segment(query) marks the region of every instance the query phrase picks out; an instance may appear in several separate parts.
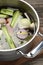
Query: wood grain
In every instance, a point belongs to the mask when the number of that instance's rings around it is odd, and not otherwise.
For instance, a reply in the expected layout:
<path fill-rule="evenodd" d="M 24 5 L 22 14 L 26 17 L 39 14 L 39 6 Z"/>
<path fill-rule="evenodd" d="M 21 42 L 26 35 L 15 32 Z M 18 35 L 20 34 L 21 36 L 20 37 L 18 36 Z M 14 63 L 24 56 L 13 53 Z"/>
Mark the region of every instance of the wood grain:
<path fill-rule="evenodd" d="M 2 62 L 0 62 L 0 65 L 43 65 L 43 53 L 40 54 L 40 55 L 33 59 L 27 59 L 23 57 L 22 57 L 19 59 L 15 61 Z M 40 32 L 42 32 L 43 34 L 43 0 L 25 0 L 29 3 L 35 8 L 39 15 L 40 19 Z M 31 48 L 34 48 L 42 39 L 43 41 L 43 37 L 37 36 L 36 37 L 32 43 L 33 43 L 33 47 Z"/>

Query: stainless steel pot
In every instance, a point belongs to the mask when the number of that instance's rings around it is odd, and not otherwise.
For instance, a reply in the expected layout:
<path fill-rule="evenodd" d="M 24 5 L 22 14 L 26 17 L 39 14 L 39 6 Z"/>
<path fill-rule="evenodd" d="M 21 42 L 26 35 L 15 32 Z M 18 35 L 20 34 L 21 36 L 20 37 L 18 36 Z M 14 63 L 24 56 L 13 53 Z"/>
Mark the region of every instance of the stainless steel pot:
<path fill-rule="evenodd" d="M 35 33 L 31 40 L 29 41 L 25 44 L 17 48 L 13 49 L 4 50 L 0 50 L 0 60 L 4 61 L 2 60 L 6 61 L 13 60 L 15 60 L 21 57 L 22 55 L 27 58 L 33 58 L 37 55 L 38 55 L 41 50 L 42 50 L 43 46 L 43 40 L 41 43 L 40 42 L 38 46 L 27 54 L 24 54 L 28 48 L 29 47 L 30 49 L 30 41 L 31 43 L 37 34 L 39 30 L 40 20 L 39 22 L 39 17 L 36 11 L 30 4 L 23 0 L 0 0 L 0 6 L 9 6 L 18 7 L 24 10 L 28 13 L 30 13 L 34 18 L 36 25 L 37 28 Z M 40 32 L 39 31 L 39 35 L 43 36 Z M 23 52 L 24 52 L 24 53 L 23 54 Z"/>

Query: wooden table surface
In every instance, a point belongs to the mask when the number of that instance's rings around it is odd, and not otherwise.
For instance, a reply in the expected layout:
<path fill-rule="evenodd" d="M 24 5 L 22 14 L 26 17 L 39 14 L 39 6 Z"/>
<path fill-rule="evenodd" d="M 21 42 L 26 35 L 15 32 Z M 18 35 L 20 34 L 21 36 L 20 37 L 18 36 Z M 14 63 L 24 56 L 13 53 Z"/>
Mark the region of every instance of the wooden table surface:
<path fill-rule="evenodd" d="M 10 61 L 4 62 L 5 61 L 1 62 L 0 60 L 0 65 L 43 65 L 43 52 L 42 50 L 41 54 L 39 54 L 36 58 L 32 59 L 27 59 L 23 57 L 22 57 L 19 59 L 14 61 Z M 43 34 L 43 0 L 25 0 L 29 3 L 35 8 L 39 15 L 40 19 L 40 32 L 42 32 Z M 33 47 L 37 45 L 37 43 L 39 43 L 42 39 L 43 41 L 43 37 L 37 36 L 36 37 L 32 43 L 34 46 Z"/>

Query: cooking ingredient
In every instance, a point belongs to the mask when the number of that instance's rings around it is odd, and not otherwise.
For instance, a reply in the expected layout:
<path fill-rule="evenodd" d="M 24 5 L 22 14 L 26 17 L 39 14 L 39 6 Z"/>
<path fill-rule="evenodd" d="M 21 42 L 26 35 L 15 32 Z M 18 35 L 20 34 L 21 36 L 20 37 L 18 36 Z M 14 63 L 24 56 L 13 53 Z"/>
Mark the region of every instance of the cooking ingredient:
<path fill-rule="evenodd" d="M 30 28 L 32 28 L 32 30 L 35 26 L 35 24 L 33 23 L 31 23 Z"/>
<path fill-rule="evenodd" d="M 22 29 L 23 30 L 19 30 L 17 33 L 17 37 L 21 39 L 23 39 L 27 38 L 28 34 L 28 32 L 26 30 Z"/>
<path fill-rule="evenodd" d="M 29 28 L 31 23 L 30 19 L 24 18 L 23 19 L 22 18 L 20 22 L 19 20 L 18 26 L 20 29 L 27 28 Z"/>
<path fill-rule="evenodd" d="M 2 8 L 0 11 L 0 49 L 10 49 L 18 47 L 22 45 L 22 44 L 26 44 L 33 36 L 34 34 L 34 30 L 36 33 L 36 29 L 34 21 L 35 22 L 33 19 L 35 19 L 29 14 L 27 14 L 27 12 L 20 10 L 22 9 L 15 8 L 5 7 L 7 8 Z"/>
<path fill-rule="evenodd" d="M 0 14 L 0 18 L 7 18 L 8 16 L 4 14 Z"/>
<path fill-rule="evenodd" d="M 13 16 L 13 14 L 14 10 L 10 9 L 1 9 L 1 13 L 8 15 Z"/>
<path fill-rule="evenodd" d="M 0 24 L 5 23 L 6 23 L 6 20 L 4 18 L 0 18 Z"/>
<path fill-rule="evenodd" d="M 11 27 L 12 27 L 16 26 L 17 22 L 16 21 L 21 14 L 19 11 L 16 11 L 13 15 L 13 17 L 11 23 Z"/>
<path fill-rule="evenodd" d="M 8 31 L 5 25 L 2 25 L 2 30 L 4 33 L 6 37 L 6 39 L 10 47 L 11 48 L 15 48 L 17 46 L 15 46 L 13 41 L 9 33 L 8 32 Z"/>

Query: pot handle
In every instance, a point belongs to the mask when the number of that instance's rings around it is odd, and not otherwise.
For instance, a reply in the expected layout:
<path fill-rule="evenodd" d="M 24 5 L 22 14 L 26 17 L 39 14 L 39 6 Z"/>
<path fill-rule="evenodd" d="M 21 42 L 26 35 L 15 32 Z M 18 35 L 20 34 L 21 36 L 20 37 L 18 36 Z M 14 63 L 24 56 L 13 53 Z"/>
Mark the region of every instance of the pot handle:
<path fill-rule="evenodd" d="M 43 41 L 41 41 L 33 50 L 26 54 L 19 50 L 19 53 L 23 56 L 27 58 L 33 58 L 37 56 L 43 49 Z M 40 32 L 38 34 L 43 37 L 43 33 L 42 35 Z"/>
<path fill-rule="evenodd" d="M 39 32 L 38 34 L 42 37 L 43 37 L 43 34 Z"/>
<path fill-rule="evenodd" d="M 18 50 L 20 54 L 23 54 L 21 55 L 27 58 L 33 58 L 37 56 L 43 49 L 43 41 L 42 41 L 37 45 L 39 46 L 37 46 L 31 51 L 27 54 L 24 54 L 22 51 Z"/>

